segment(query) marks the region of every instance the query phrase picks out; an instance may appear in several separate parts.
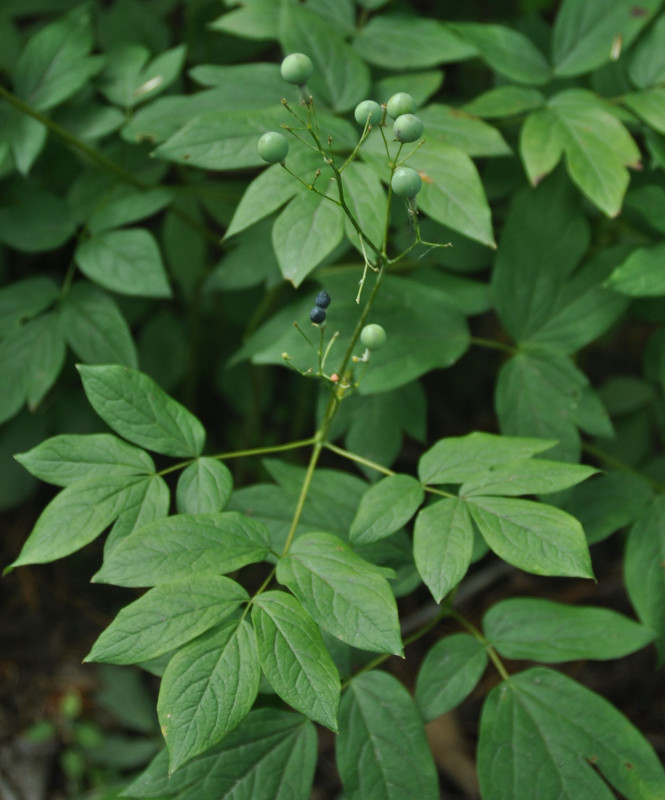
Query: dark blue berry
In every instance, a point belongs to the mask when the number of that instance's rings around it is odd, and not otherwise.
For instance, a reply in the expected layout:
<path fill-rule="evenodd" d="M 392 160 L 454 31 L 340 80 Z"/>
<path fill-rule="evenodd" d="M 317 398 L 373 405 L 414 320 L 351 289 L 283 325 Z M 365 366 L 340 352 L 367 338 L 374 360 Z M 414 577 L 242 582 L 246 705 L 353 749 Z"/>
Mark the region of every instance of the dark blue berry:
<path fill-rule="evenodd" d="M 315 302 L 317 307 L 324 309 L 328 308 L 331 302 L 331 298 L 329 294 L 325 291 L 321 291 L 317 296 Z"/>
<path fill-rule="evenodd" d="M 326 317 L 326 313 L 324 309 L 317 306 L 310 311 L 310 319 L 313 323 L 317 324 L 321 324 L 325 322 Z"/>

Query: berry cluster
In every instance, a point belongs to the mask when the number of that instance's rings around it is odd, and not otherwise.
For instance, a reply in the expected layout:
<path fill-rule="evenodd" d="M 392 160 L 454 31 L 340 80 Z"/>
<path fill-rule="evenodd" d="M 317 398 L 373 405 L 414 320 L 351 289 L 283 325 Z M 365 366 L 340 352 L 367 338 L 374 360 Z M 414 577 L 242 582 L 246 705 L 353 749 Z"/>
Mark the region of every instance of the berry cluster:
<path fill-rule="evenodd" d="M 317 296 L 315 302 L 315 307 L 310 312 L 310 319 L 313 324 L 320 325 L 326 322 L 326 310 L 331 302 L 330 295 L 325 291 L 321 291 Z"/>

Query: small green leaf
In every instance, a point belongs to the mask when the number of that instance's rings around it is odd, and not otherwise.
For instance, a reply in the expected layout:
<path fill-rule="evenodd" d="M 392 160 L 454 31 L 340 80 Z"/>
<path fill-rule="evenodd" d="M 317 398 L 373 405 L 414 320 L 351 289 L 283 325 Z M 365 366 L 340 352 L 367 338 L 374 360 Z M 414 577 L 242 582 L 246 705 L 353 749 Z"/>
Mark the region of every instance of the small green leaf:
<path fill-rule="evenodd" d="M 14 84 L 17 95 L 38 111 L 43 111 L 54 107 L 73 95 L 87 83 L 90 77 L 102 68 L 103 59 L 89 56 L 94 42 L 89 8 L 81 6 L 67 15 L 44 27 L 31 38 L 19 57 L 14 72 Z"/>
<path fill-rule="evenodd" d="M 311 793 L 317 757 L 317 737 L 314 725 L 300 715 L 268 708 L 254 710 L 218 745 L 170 776 L 166 751 L 162 751 L 147 768 L 126 790 L 125 794 L 132 797 L 160 797 L 176 793 L 179 797 L 185 792 L 198 800 L 293 800 L 309 800 Z"/>
<path fill-rule="evenodd" d="M 99 415 L 111 428 L 134 443 L 162 454 L 176 456 L 199 456 L 205 441 L 205 430 L 197 418 L 169 396 L 149 377 L 135 370 L 121 366 L 80 366 L 78 368 L 88 400 Z"/>
<path fill-rule="evenodd" d="M 546 108 L 532 112 L 528 115 L 520 131 L 519 152 L 530 184 L 535 187 L 539 185 L 542 180 L 554 170 L 564 153 L 565 133 L 556 115 Z"/>
<path fill-rule="evenodd" d="M 470 113 L 453 107 L 437 104 L 432 104 L 418 113 L 425 126 L 425 130 L 429 141 L 433 138 L 457 147 L 464 151 L 467 155 L 472 157 L 509 155 L 513 152 L 497 129 L 474 116 Z"/>
<path fill-rule="evenodd" d="M 438 800 L 440 795 L 437 773 L 426 738 L 422 719 L 408 691 L 395 677 L 385 672 L 374 670 L 360 675 L 352 680 L 343 696 L 340 709 L 339 732 L 336 742 L 336 760 L 344 790 L 344 797 L 350 800 L 363 800 L 370 797 L 374 800 L 397 800 L 401 798 L 417 798 L 421 800 Z"/>
<path fill-rule="evenodd" d="M 544 575 L 593 578 L 591 563 L 585 536 L 580 523 L 573 517 L 557 508 L 540 503 L 519 499 L 496 497 L 474 497 L 468 499 L 468 507 L 472 517 L 491 549 L 504 560 L 528 572 Z"/>
<path fill-rule="evenodd" d="M 502 436 L 480 432 L 474 432 L 461 437 L 450 437 L 439 440 L 422 455 L 419 464 L 419 475 L 421 482 L 429 484 L 462 483 L 491 468 L 505 463 L 528 459 L 541 452 L 552 448 L 556 442 L 546 439 L 542 439 Z"/>
<path fill-rule="evenodd" d="M 471 563 L 474 537 L 473 528 L 466 504 L 458 498 L 446 498 L 435 503 L 420 511 L 416 519 L 413 537 L 413 549 L 415 562 L 419 573 L 434 597 L 435 602 L 439 603 L 464 577 Z"/>
<path fill-rule="evenodd" d="M 233 572 L 248 564 L 262 561 L 269 552 L 266 530 L 260 522 L 233 511 L 204 514 L 179 514 L 150 523 L 121 541 L 105 559 L 103 567 L 94 577 L 94 581 L 126 586 L 154 586 L 195 575 L 216 575 Z"/>
<path fill-rule="evenodd" d="M 318 627 L 312 618 L 292 595 L 279 591 L 268 591 L 258 596 L 253 603 L 252 620 L 256 636 L 258 655 L 264 673 L 273 688 L 281 698 L 296 710 L 337 732 L 337 716 L 340 698 L 340 678 L 336 667 L 326 648 Z"/>
<path fill-rule="evenodd" d="M 364 232 L 377 248 L 381 248 L 384 234 L 387 206 L 387 198 L 375 173 L 367 165 L 357 162 L 351 162 L 344 171 L 344 191 L 346 204 Z M 373 253 L 366 243 L 360 244 L 360 237 L 348 218 L 345 218 L 345 230 L 347 238 L 362 252 L 363 247 L 371 258 Z"/>
<path fill-rule="evenodd" d="M 665 660 L 665 604 L 662 600 L 665 596 L 665 544 L 665 496 L 658 495 L 631 528 L 629 533 L 626 547 L 624 569 L 627 592 L 640 620 L 657 634 L 656 646 L 658 650 L 660 664 Z"/>
<path fill-rule="evenodd" d="M 665 79 L 665 17 L 661 14 L 649 28 L 629 54 L 628 73 L 633 84 L 640 88 L 648 88 L 663 83 Z"/>
<path fill-rule="evenodd" d="M 130 187 L 116 187 L 104 197 L 98 208 L 92 209 L 92 213 L 88 219 L 87 227 L 91 234 L 96 235 L 108 230 L 139 221 L 155 214 L 171 203 L 173 198 L 172 194 L 168 189 L 160 187 L 141 191 Z"/>
<path fill-rule="evenodd" d="M 413 516 L 424 499 L 424 491 L 420 483 L 414 478 L 408 475 L 393 475 L 383 479 L 369 489 L 363 497 L 350 530 L 350 540 L 356 544 L 367 544 L 389 536 L 404 526 Z"/>
<path fill-rule="evenodd" d="M 242 586 L 226 577 L 197 575 L 193 577 L 155 587 L 122 610 L 96 641 L 85 661 L 99 661 L 118 664 L 131 664 L 155 658 L 188 642 L 224 620 L 242 603 L 250 598 Z"/>
<path fill-rule="evenodd" d="M 395 598 L 384 575 L 393 571 L 376 567 L 358 556 L 343 540 L 326 533 L 312 533 L 301 536 L 295 540 L 288 554 L 280 559 L 277 566 L 277 579 L 291 590 L 316 622 L 331 633 L 351 645 L 366 650 L 402 655 L 402 646 Z"/>
<path fill-rule="evenodd" d="M 56 283 L 50 278 L 43 276 L 33 276 L 13 283 L 0 289 L 0 339 L 18 328 L 20 324 L 32 318 L 52 305 L 58 296 L 58 288 Z"/>
<path fill-rule="evenodd" d="M 283 276 L 297 288 L 307 276 L 342 240 L 344 232 L 344 214 L 341 208 L 315 192 L 300 191 L 288 204 L 275 221 L 272 231 L 272 242 Z"/>
<path fill-rule="evenodd" d="M 209 750 L 236 728 L 248 714 L 257 696 L 260 683 L 260 669 L 253 632 L 247 620 L 228 620 L 181 648 L 169 662 L 162 679 L 157 707 L 162 731 L 169 751 L 169 770 L 175 771 L 192 758 Z"/>
<path fill-rule="evenodd" d="M 616 40 L 619 39 L 619 46 L 626 49 L 655 14 L 660 4 L 659 0 L 645 0 L 638 5 L 631 0 L 614 0 L 610 5 L 589 3 L 584 0 L 565 0 L 560 6 L 554 24 L 552 47 L 552 58 L 556 76 L 571 76 L 587 73 L 606 63 L 611 59 Z"/>
<path fill-rule="evenodd" d="M 513 85 L 503 85 L 485 92 L 463 106 L 463 110 L 478 117 L 487 118 L 501 118 L 520 114 L 538 108 L 544 104 L 545 100 L 544 95 L 536 89 Z"/>
<path fill-rule="evenodd" d="M 638 247 L 630 255 L 610 276 L 606 283 L 607 286 L 615 291 L 629 296 L 646 297 L 660 296 L 665 295 L 665 273 L 662 268 L 663 260 L 665 253 L 665 244 L 661 244 L 650 247 Z"/>
<path fill-rule="evenodd" d="M 126 295 L 158 298 L 171 297 L 171 291 L 157 241 L 151 233 L 144 229 L 104 231 L 85 240 L 77 248 L 74 256 L 77 265 L 88 278 L 104 288 Z"/>
<path fill-rule="evenodd" d="M 661 88 L 657 88 L 647 91 L 628 94 L 622 99 L 626 106 L 655 131 L 661 134 L 665 134 L 665 113 L 663 110 L 663 104 L 665 100 L 665 91 Z"/>
<path fill-rule="evenodd" d="M 135 368 L 139 365 L 136 351 L 129 326 L 117 305 L 111 297 L 91 284 L 83 281 L 75 283 L 61 305 L 60 312 L 63 333 L 67 342 L 81 360 L 90 363 L 104 364 L 117 363 Z"/>
<path fill-rule="evenodd" d="M 459 633 L 446 636 L 438 641 L 427 653 L 418 673 L 415 692 L 416 702 L 426 722 L 430 721 L 455 708 L 468 696 L 478 683 L 484 672 L 488 662 L 487 651 L 482 642 L 465 633 Z"/>
<path fill-rule="evenodd" d="M 28 322 L 21 328 L 22 340 L 21 346 L 27 350 L 24 366 L 24 378 L 27 404 L 31 411 L 35 409 L 58 378 L 64 364 L 66 349 L 58 315 L 54 313 L 47 313 Z"/>
<path fill-rule="evenodd" d="M 109 101 L 126 109 L 130 109 L 162 92 L 176 80 L 182 69 L 186 53 L 186 45 L 181 45 L 165 51 L 150 61 L 150 51 L 143 46 L 129 42 L 122 42 L 109 51 L 107 67 L 100 78 L 100 90 Z"/>
<path fill-rule="evenodd" d="M 98 475 L 76 482 L 62 490 L 46 507 L 38 519 L 32 532 L 23 547 L 20 554 L 11 567 L 35 563 L 46 563 L 63 557 L 79 549 L 93 540 L 105 529 L 129 506 L 134 505 L 134 498 L 137 493 L 141 494 L 150 478 L 143 476 L 124 475 Z"/>
<path fill-rule="evenodd" d="M 63 434 L 48 439 L 28 452 L 16 455 L 16 460 L 32 474 L 44 481 L 63 487 L 88 478 L 107 476 L 137 475 L 154 473 L 155 467 L 152 458 L 144 451 L 132 446 L 110 434 Z"/>
<path fill-rule="evenodd" d="M 538 800 L 557 800 L 561 798 L 609 798 L 613 796 L 607 786 L 608 782 L 629 800 L 657 800 L 665 783 L 665 772 L 653 749 L 633 725 L 608 701 L 564 675 L 545 668 L 538 667 L 519 673 L 493 689 L 486 699 L 481 718 L 478 754 L 478 772 L 482 797 L 486 800 L 515 800 L 514 786 L 531 786 L 537 793 Z"/>
<path fill-rule="evenodd" d="M 21 181 L 17 184 L 12 184 L 8 191 L 3 192 L 2 201 L 0 208 L 0 241 L 21 252 L 34 253 L 52 250 L 61 246 L 75 233 L 77 222 L 65 200 L 32 182 Z"/>
<path fill-rule="evenodd" d="M 526 494 L 546 494 L 561 491 L 577 484 L 598 472 L 595 468 L 584 465 L 570 464 L 539 459 L 527 460 L 490 467 L 485 473 L 479 473 L 463 484 L 460 490 L 460 496 L 489 495 L 515 496 Z"/>
<path fill-rule="evenodd" d="M 608 660 L 623 657 L 644 647 L 654 639 L 654 633 L 641 625 L 614 611 L 604 608 L 572 606 L 536 598 L 510 598 L 494 605 L 485 615 L 482 629 L 492 645 L 506 658 L 535 660 L 552 663 L 584 659 Z"/>
<path fill-rule="evenodd" d="M 178 480 L 176 495 L 177 508 L 179 513 L 211 513 L 220 511 L 228 504 L 233 488 L 233 478 L 227 466 L 218 460 L 210 458 L 200 457 L 183 471 Z"/>
<path fill-rule="evenodd" d="M 142 527 L 156 520 L 164 518 L 168 515 L 171 501 L 169 488 L 164 479 L 158 475 L 152 475 L 141 487 L 141 492 L 137 491 L 133 497 L 131 503 L 124 509 L 115 522 L 105 542 L 104 549 L 105 557 L 125 538 L 134 530 Z"/>

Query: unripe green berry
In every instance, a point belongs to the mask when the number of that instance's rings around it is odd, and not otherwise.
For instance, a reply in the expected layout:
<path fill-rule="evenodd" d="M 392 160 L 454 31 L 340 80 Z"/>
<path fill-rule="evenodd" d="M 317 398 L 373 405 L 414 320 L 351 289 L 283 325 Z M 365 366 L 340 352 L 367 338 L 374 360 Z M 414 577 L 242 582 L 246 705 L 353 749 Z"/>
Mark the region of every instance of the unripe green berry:
<path fill-rule="evenodd" d="M 387 338 L 386 333 L 383 327 L 377 324 L 369 324 L 364 327 L 361 332 L 360 338 L 363 345 L 370 350 L 377 350 L 385 345 Z"/>
<path fill-rule="evenodd" d="M 375 126 L 379 124 L 383 117 L 383 111 L 381 107 L 377 102 L 370 100 L 364 100 L 357 105 L 354 114 L 356 122 L 361 126 L 365 126 L 369 116 L 369 121 L 370 125 Z"/>
<path fill-rule="evenodd" d="M 283 79 L 289 83 L 303 86 L 311 76 L 314 70 L 314 66 L 310 58 L 306 55 L 302 53 L 292 53 L 284 58 L 281 64 L 281 74 Z"/>
<path fill-rule="evenodd" d="M 391 186 L 393 191 L 396 195 L 401 197 L 412 198 L 416 196 L 422 187 L 422 180 L 419 173 L 415 169 L 408 167 L 398 167 L 395 171 L 391 180 Z"/>
<path fill-rule="evenodd" d="M 412 96 L 404 92 L 398 92 L 390 97 L 386 104 L 387 112 L 393 119 L 397 119 L 400 116 L 406 114 L 412 114 L 415 110 L 416 105 Z"/>
<path fill-rule="evenodd" d="M 258 142 L 257 149 L 261 158 L 268 163 L 274 164 L 284 161 L 288 153 L 289 147 L 288 141 L 284 135 L 278 132 L 269 131 L 262 135 Z"/>
<path fill-rule="evenodd" d="M 396 139 L 401 142 L 413 142 L 420 138 L 424 130 L 424 126 L 421 120 L 416 116 L 412 114 L 403 114 L 396 119 L 393 128 L 393 132 Z"/>

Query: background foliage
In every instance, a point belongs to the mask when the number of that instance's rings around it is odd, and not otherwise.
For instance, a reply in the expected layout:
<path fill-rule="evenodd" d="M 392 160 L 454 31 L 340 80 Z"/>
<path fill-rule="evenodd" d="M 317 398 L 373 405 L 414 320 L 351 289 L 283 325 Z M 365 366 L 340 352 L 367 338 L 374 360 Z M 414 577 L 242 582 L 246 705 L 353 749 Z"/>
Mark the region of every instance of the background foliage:
<path fill-rule="evenodd" d="M 122 588 L 105 595 L 113 617 L 86 658 L 116 665 L 136 664 L 156 678 L 161 736 L 149 711 L 134 671 L 106 666 L 106 705 L 135 737 L 119 742 L 87 726 L 77 703 L 60 706 L 60 724 L 30 734 L 63 741 L 61 765 L 72 795 L 117 777 L 129 797 L 266 798 L 323 796 L 428 799 L 460 792 L 490 800 L 514 800 L 518 786 L 537 797 L 654 800 L 665 795 L 662 732 L 638 728 L 600 692 L 585 662 L 623 659 L 648 646 L 651 670 L 665 659 L 664 385 L 665 19 L 659 0 L 581 0 L 448 4 L 392 0 L 247 0 L 240 2 L 5 0 L 0 11 L 0 505 L 9 523 L 5 585 L 53 567 L 34 567 L 85 549 L 68 568 Z M 408 159 L 424 179 L 418 200 L 422 238 L 451 248 L 418 246 L 406 206 L 386 191 L 396 154 L 374 129 L 343 173 L 344 206 L 307 189 L 318 167 L 323 195 L 340 175 L 295 137 L 285 164 L 266 167 L 255 148 L 262 133 L 293 122 L 280 98 L 304 115 L 297 88 L 283 83 L 278 62 L 294 50 L 312 57 L 316 122 L 339 164 L 352 152 L 363 130 L 352 120 L 356 103 L 405 91 L 415 98 L 426 141 Z M 292 322 L 309 332 L 308 310 L 322 287 L 333 297 L 325 336 L 339 332 L 328 361 L 331 372 L 356 345 L 359 318 L 383 325 L 389 338 L 349 396 L 333 381 L 305 379 L 283 359 L 303 370 L 317 361 Z M 478 775 L 454 787 L 433 743 L 439 719 L 458 708 L 470 709 Z M 359 304 L 355 301 L 367 249 L 349 215 L 378 247 Z M 507 591 L 486 594 L 498 576 L 509 582 Z"/>

